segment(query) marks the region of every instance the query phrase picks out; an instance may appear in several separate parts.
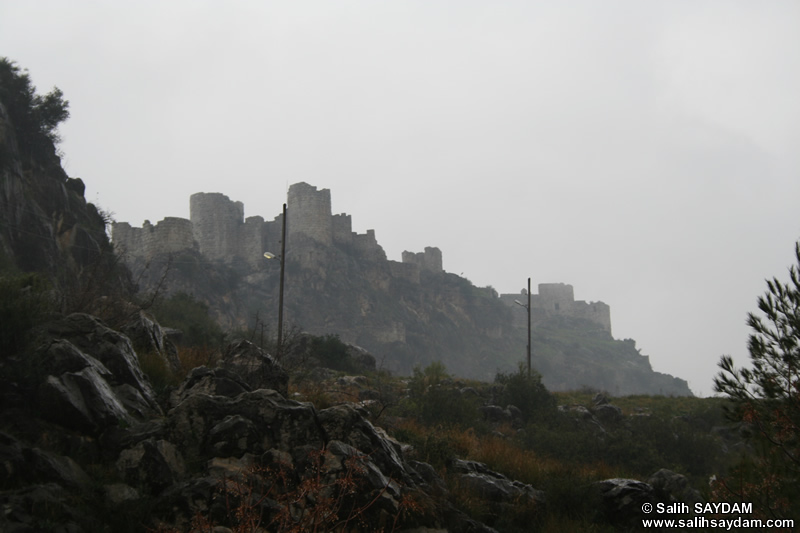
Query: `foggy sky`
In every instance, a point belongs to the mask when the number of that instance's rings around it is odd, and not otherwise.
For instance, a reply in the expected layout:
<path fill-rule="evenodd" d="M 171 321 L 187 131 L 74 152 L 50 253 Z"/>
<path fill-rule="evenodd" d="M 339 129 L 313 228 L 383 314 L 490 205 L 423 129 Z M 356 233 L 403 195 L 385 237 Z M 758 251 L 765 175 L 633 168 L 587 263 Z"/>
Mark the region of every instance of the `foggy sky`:
<path fill-rule="evenodd" d="M 41 93 L 57 85 L 70 102 L 71 118 L 61 127 L 64 168 L 87 183 L 86 198 L 135 226 L 173 216 L 188 217 L 192 192 L 220 192 L 245 203 L 245 216 L 276 217 L 290 184 L 301 181 L 331 190 L 334 213 L 348 212 L 358 233 L 372 228 L 390 259 L 434 245 L 443 251 L 444 269 L 501 292 L 519 292 L 527 283 L 565 282 L 574 285 L 576 298 L 610 304 L 614 337 L 634 338 L 655 369 L 687 379 L 695 394 L 709 395 L 719 356 L 730 353 L 739 366 L 747 362 L 745 319 L 773 275 L 785 280 L 800 233 L 800 31 L 800 2 L 478 2 L 474 1 L 316 2 L 16 2 L 0 0 L 0 52 L 28 70 Z"/>

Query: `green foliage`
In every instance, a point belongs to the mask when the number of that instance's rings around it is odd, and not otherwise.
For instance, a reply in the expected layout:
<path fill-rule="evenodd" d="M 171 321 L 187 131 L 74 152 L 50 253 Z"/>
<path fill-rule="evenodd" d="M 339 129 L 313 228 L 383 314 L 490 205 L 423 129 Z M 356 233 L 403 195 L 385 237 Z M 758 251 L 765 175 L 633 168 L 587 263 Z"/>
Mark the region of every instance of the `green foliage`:
<path fill-rule="evenodd" d="M 350 357 L 347 345 L 341 341 L 338 335 L 329 334 L 329 335 L 311 337 L 310 347 L 311 355 L 318 359 L 321 365 L 334 370 L 338 370 L 346 372 L 359 372 L 358 366 Z"/>
<path fill-rule="evenodd" d="M 534 371 L 529 374 L 520 362 L 518 371 L 514 373 L 504 373 L 500 372 L 496 375 L 495 382 L 502 385 L 502 391 L 497 403 L 502 406 L 513 405 L 520 409 L 526 422 L 549 419 L 555 414 L 556 404 L 555 398 L 545 387 L 541 381 L 541 375 Z"/>
<path fill-rule="evenodd" d="M 415 367 L 413 376 L 409 382 L 409 396 L 403 404 L 404 411 L 408 414 L 415 417 L 424 424 L 448 426 L 462 426 L 466 427 L 475 425 L 478 420 L 478 408 L 481 400 L 473 396 L 463 394 L 456 388 L 448 385 L 451 379 L 444 365 L 440 362 L 436 361 L 424 368 Z"/>
<path fill-rule="evenodd" d="M 20 150 L 29 155 L 40 155 L 46 152 L 48 147 L 59 142 L 60 138 L 56 128 L 69 117 L 69 102 L 63 99 L 63 92 L 56 87 L 44 95 L 37 94 L 27 71 L 23 71 L 12 61 L 3 56 L 0 60 L 0 99 L 6 107 L 16 132 Z"/>
<path fill-rule="evenodd" d="M 50 284 L 41 276 L 37 274 L 21 274 L 13 276 L 0 276 L 0 355 L 6 357 L 18 354 L 27 350 L 35 334 L 35 327 L 45 321 L 49 313 L 53 312 L 54 306 L 50 289 Z"/>
<path fill-rule="evenodd" d="M 800 514 L 800 488 L 797 483 L 800 473 L 800 241 L 794 246 L 797 264 L 789 268 L 789 283 L 784 283 L 775 278 L 767 281 L 768 291 L 758 299 L 758 308 L 763 316 L 749 313 L 748 324 L 752 330 L 748 344 L 752 368 L 735 368 L 731 357 L 723 356 L 719 364 L 722 370 L 715 379 L 715 390 L 728 396 L 735 403 L 732 417 L 751 426 L 756 454 L 751 466 L 740 465 L 739 474 L 742 478 L 735 489 L 728 486 L 733 495 L 743 498 L 756 498 L 764 515 L 792 518 Z"/>
<path fill-rule="evenodd" d="M 180 330 L 182 334 L 179 344 L 183 346 L 195 346 L 200 347 L 205 346 L 219 348 L 224 343 L 226 335 L 219 325 L 209 316 L 208 306 L 197 300 L 191 295 L 179 292 L 161 300 L 155 304 L 151 310 L 159 323 L 163 326 L 174 328 Z"/>

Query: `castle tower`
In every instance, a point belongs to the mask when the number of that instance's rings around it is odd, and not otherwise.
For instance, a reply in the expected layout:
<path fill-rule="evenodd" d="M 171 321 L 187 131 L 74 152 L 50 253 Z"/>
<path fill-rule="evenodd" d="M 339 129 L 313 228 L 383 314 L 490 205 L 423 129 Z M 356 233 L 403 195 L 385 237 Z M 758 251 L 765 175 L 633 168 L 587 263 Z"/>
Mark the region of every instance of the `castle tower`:
<path fill-rule="evenodd" d="M 317 190 L 317 188 L 304 182 L 292 184 L 288 192 L 287 213 L 287 239 L 290 243 L 296 235 L 303 234 L 329 247 L 333 242 L 333 225 L 330 190 L 326 189 Z"/>
<path fill-rule="evenodd" d="M 229 260 L 237 254 L 238 239 L 240 228 L 243 224 L 244 210 L 242 202 L 233 202 L 226 196 L 220 193 L 195 193 L 190 198 L 190 215 L 194 236 L 199 246 L 200 252 L 210 259 L 218 259 Z"/>

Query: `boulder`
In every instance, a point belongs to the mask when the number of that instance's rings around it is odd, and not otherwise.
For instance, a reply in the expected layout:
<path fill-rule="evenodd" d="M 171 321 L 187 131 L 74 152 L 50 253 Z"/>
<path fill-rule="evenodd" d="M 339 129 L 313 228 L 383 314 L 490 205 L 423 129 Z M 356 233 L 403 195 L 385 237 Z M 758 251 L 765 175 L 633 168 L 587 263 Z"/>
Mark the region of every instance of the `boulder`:
<path fill-rule="evenodd" d="M 177 349 L 173 342 L 169 340 L 167 333 L 158 323 L 143 311 L 139 311 L 134 317 L 121 328 L 121 332 L 125 334 L 130 339 L 137 350 L 143 350 L 159 354 L 163 359 L 173 373 L 180 373 L 181 369 L 181 364 L 178 356 Z"/>
<path fill-rule="evenodd" d="M 669 503 L 679 502 L 688 504 L 691 508 L 696 503 L 701 503 L 704 501 L 699 491 L 691 487 L 690 483 L 687 477 L 667 469 L 660 469 L 649 478 L 647 483 L 652 486 L 659 500 Z"/>
<path fill-rule="evenodd" d="M 288 375 L 274 358 L 247 340 L 241 340 L 228 346 L 218 366 L 236 374 L 249 386 L 251 390 L 266 389 L 275 390 L 285 397 L 288 393 Z"/>
<path fill-rule="evenodd" d="M 258 456 L 273 447 L 288 451 L 300 446 L 309 445 L 321 448 L 325 440 L 312 405 L 285 399 L 279 392 L 269 389 L 260 389 L 242 393 L 233 398 L 222 396 L 212 396 L 202 393 L 190 394 L 169 411 L 167 418 L 167 438 L 182 450 L 187 460 L 207 460 L 224 450 L 231 452 L 238 446 L 237 442 L 244 435 L 251 447 L 248 451 Z M 223 427 L 230 429 L 234 434 L 225 434 Z M 229 444 L 220 447 L 221 441 Z M 251 425 L 243 420 L 251 421 Z"/>
<path fill-rule="evenodd" d="M 491 423 L 498 423 L 509 422 L 512 420 L 512 416 L 511 412 L 496 405 L 487 405 L 479 408 L 479 410 L 482 414 L 484 419 L 485 420 Z"/>
<path fill-rule="evenodd" d="M 623 417 L 622 410 L 616 406 L 605 402 L 604 404 L 598 405 L 593 409 L 595 417 L 604 423 L 615 423 L 621 421 Z"/>
<path fill-rule="evenodd" d="M 108 427 L 121 423 L 131 424 L 134 420 L 95 367 L 89 366 L 78 372 L 66 372 L 59 377 L 49 376 L 39 388 L 39 404 L 45 407 L 42 417 L 67 428 L 94 433 L 100 433 Z"/>
<path fill-rule="evenodd" d="M 235 397 L 242 393 L 251 391 L 250 386 L 237 374 L 223 368 L 216 368 L 212 369 L 202 366 L 193 369 L 179 386 L 170 396 L 170 406 L 175 407 L 190 396 L 199 394 L 216 396 Z"/>
<path fill-rule="evenodd" d="M 144 400 L 155 412 L 160 412 L 156 399 L 156 395 L 140 367 L 137 355 L 129 338 L 107 327 L 100 319 L 84 313 L 74 313 L 48 325 L 48 331 L 53 338 L 67 340 L 82 352 L 91 356 L 101 362 L 111 373 L 109 383 L 114 386 L 127 384 L 137 389 Z"/>
<path fill-rule="evenodd" d="M 543 491 L 538 490 L 527 484 L 509 478 L 491 470 L 484 463 L 454 459 L 451 463 L 451 469 L 460 475 L 459 479 L 462 484 L 470 488 L 483 498 L 494 502 L 507 503 L 511 504 L 518 503 L 522 500 L 537 503 L 545 503 L 545 495 Z"/>
<path fill-rule="evenodd" d="M 185 466 L 181 455 L 172 443 L 162 440 L 149 439 L 138 443 L 136 446 L 123 451 L 116 463 L 117 469 L 126 483 L 140 487 L 145 487 L 155 494 L 178 481 L 185 473 Z"/>
<path fill-rule="evenodd" d="M 600 513 L 606 521 L 619 527 L 628 527 L 641 526 L 641 519 L 645 516 L 641 508 L 645 503 L 656 505 L 657 498 L 654 489 L 648 484 L 634 479 L 613 478 L 594 483 L 592 487 L 602 500 Z"/>

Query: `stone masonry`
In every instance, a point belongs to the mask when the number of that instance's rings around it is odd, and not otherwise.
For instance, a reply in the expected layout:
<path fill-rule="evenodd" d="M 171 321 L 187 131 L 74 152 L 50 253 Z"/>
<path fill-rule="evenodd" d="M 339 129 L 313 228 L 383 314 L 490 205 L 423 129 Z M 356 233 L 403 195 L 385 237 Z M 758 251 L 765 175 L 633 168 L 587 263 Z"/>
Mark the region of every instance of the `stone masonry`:
<path fill-rule="evenodd" d="M 244 204 L 219 193 L 196 193 L 190 197 L 190 220 L 170 216 L 154 225 L 145 220 L 142 228 L 136 228 L 125 222 L 113 223 L 112 240 L 116 248 L 132 258 L 149 258 L 155 255 L 195 249 L 208 259 L 228 263 L 243 262 L 253 267 L 263 266 L 263 252 L 279 253 L 282 227 L 282 213 L 270 222 L 257 215 L 244 219 Z M 314 247 L 337 247 L 346 251 L 358 260 L 385 263 L 391 277 L 419 284 L 421 272 L 443 273 L 442 251 L 435 247 L 426 247 L 423 252 L 403 251 L 402 262 L 388 260 L 382 247 L 378 244 L 374 229 L 360 235 L 352 231 L 352 217 L 346 213 L 332 215 L 330 190 L 317 188 L 301 181 L 289 188 L 287 204 L 287 243 L 301 243 L 293 249 L 293 257 L 305 267 L 319 267 L 314 258 L 321 257 Z M 531 295 L 532 311 L 540 316 L 559 315 L 591 320 L 611 332 L 610 307 L 602 302 L 574 301 L 573 286 L 561 283 L 538 285 L 539 294 Z M 513 300 L 521 299 L 520 295 L 504 294 L 499 297 L 509 305 L 516 307 Z"/>
<path fill-rule="evenodd" d="M 556 315 L 589 320 L 599 325 L 611 335 L 610 307 L 602 302 L 575 301 L 573 287 L 572 285 L 561 283 L 544 283 L 538 285 L 538 294 L 531 294 L 531 308 L 533 316 L 552 316 Z M 516 304 L 515 299 L 525 303 L 526 295 L 524 289 L 522 294 L 503 294 L 499 296 L 506 304 L 521 310 L 520 316 L 524 313 L 524 309 Z"/>

